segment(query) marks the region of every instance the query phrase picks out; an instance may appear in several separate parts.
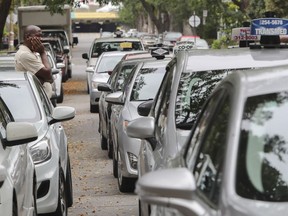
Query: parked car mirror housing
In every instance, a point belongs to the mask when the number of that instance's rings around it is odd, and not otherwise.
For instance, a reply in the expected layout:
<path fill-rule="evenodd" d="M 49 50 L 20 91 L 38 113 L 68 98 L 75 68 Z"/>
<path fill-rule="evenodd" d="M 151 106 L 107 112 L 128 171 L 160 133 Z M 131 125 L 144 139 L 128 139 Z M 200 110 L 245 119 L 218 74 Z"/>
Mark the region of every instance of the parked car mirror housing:
<path fill-rule="evenodd" d="M 51 73 L 52 71 L 52 75 L 58 74 L 60 72 L 59 69 L 53 68 L 52 67 Z"/>
<path fill-rule="evenodd" d="M 59 63 L 58 64 L 57 62 L 56 67 L 60 69 L 65 67 L 65 64 L 61 62 Z"/>
<path fill-rule="evenodd" d="M 122 100 L 123 94 L 121 91 L 118 91 L 110 94 L 109 94 L 105 97 L 105 101 L 112 104 L 120 105 L 124 105 L 123 98 Z"/>
<path fill-rule="evenodd" d="M 133 138 L 147 139 L 148 138 L 154 137 L 155 123 L 155 119 L 152 117 L 138 117 L 140 118 L 135 119 L 128 123 L 126 130 L 128 135 L 129 136 Z"/>
<path fill-rule="evenodd" d="M 94 73 L 94 68 L 92 67 L 87 67 L 85 71 L 88 73 Z"/>
<path fill-rule="evenodd" d="M 112 92 L 112 90 L 111 86 L 107 83 L 99 83 L 97 87 L 98 91 L 108 92 Z"/>
<path fill-rule="evenodd" d="M 147 203 L 152 204 L 164 206 L 176 209 L 184 215 L 205 215 L 206 212 L 204 207 L 201 206 L 197 201 L 193 200 L 193 196 L 196 190 L 196 181 L 191 171 L 186 168 L 176 168 L 172 169 L 165 169 L 159 170 L 152 172 L 147 173 L 140 178 L 137 183 L 135 192 L 139 195 L 140 200 Z"/>
<path fill-rule="evenodd" d="M 26 122 L 11 122 L 7 124 L 6 133 L 6 139 L 4 139 L 2 140 L 5 146 L 13 146 L 23 144 L 34 141 L 38 138 L 38 133 L 36 128 L 34 124 Z"/>
<path fill-rule="evenodd" d="M 142 103 L 137 107 L 137 111 L 140 116 L 148 116 L 149 114 L 154 101 L 155 100 L 148 100 L 150 101 L 146 101 Z"/>
<path fill-rule="evenodd" d="M 49 124 L 53 124 L 57 122 L 60 122 L 70 120 L 74 118 L 76 113 L 75 108 L 67 106 L 58 106 L 53 109 L 52 118 L 53 119 L 49 121 Z"/>
<path fill-rule="evenodd" d="M 83 59 L 85 59 L 89 60 L 88 53 L 83 53 L 82 56 Z"/>
<path fill-rule="evenodd" d="M 63 50 L 64 54 L 68 54 L 70 51 L 69 46 L 64 46 Z"/>
<path fill-rule="evenodd" d="M 79 42 L 78 38 L 79 37 L 75 36 L 73 38 L 73 44 L 76 44 L 76 46 Z"/>

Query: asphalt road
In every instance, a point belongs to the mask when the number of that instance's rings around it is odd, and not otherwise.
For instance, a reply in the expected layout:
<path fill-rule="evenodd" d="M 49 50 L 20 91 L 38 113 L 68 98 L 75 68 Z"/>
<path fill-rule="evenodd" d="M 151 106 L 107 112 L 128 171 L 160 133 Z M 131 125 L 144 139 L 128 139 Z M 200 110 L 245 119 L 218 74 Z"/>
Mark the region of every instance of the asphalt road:
<path fill-rule="evenodd" d="M 87 52 L 94 38 L 98 36 L 96 33 L 78 33 L 79 44 L 72 49 L 73 61 L 72 78 L 67 81 L 64 85 L 64 99 L 63 103 L 58 105 L 73 106 L 76 110 L 76 117 L 69 121 L 63 123 L 67 135 L 72 171 L 74 202 L 73 206 L 69 208 L 68 216 L 85 216 L 89 215 L 106 216 L 111 216 L 115 215 L 120 216 L 134 216 L 138 215 L 138 200 L 136 195 L 132 193 L 130 194 L 121 193 L 118 189 L 117 180 L 113 177 L 112 170 L 112 160 L 108 158 L 107 151 L 101 150 L 100 143 L 100 137 L 98 131 L 98 114 L 90 113 L 89 96 L 87 92 L 86 74 L 85 70 L 86 66 L 86 62 L 82 57 L 82 53 Z"/>

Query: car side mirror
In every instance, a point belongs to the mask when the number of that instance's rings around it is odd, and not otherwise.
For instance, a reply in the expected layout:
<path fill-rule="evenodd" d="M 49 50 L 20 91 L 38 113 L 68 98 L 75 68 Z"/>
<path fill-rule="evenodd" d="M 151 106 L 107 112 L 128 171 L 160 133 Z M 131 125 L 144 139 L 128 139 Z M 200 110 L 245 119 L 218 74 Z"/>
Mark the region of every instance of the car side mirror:
<path fill-rule="evenodd" d="M 83 59 L 85 59 L 89 60 L 88 53 L 83 53 L 82 56 Z"/>
<path fill-rule="evenodd" d="M 77 45 L 79 41 L 78 42 L 78 37 L 73 37 L 73 44 L 76 44 Z"/>
<path fill-rule="evenodd" d="M 149 114 L 154 101 L 155 100 L 148 100 L 150 101 L 146 101 L 142 103 L 137 107 L 137 111 L 140 116 L 148 116 Z"/>
<path fill-rule="evenodd" d="M 99 83 L 97 87 L 98 91 L 108 92 L 112 92 L 111 86 L 107 83 Z"/>

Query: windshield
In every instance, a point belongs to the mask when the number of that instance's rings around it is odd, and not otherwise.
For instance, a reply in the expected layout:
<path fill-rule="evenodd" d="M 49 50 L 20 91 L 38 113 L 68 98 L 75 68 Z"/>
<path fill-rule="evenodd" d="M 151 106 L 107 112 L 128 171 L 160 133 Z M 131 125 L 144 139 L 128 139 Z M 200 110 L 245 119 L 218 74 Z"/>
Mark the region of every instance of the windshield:
<path fill-rule="evenodd" d="M 96 73 L 107 73 L 109 71 L 113 71 L 113 70 L 118 63 L 122 58 L 124 56 L 120 55 L 117 55 L 119 56 L 103 56 L 103 59 L 102 57 L 100 61 L 99 59 L 99 65 L 97 66 Z"/>
<path fill-rule="evenodd" d="M 50 31 L 52 32 L 46 31 L 42 31 L 42 36 L 45 37 L 59 37 L 63 46 L 68 46 L 69 44 L 67 37 L 65 33 L 60 31 Z"/>
<path fill-rule="evenodd" d="M 33 93 L 32 92 L 30 85 L 25 81 L 16 81 L 14 82 L 0 82 L 0 94 L 13 116 L 15 120 L 20 122 L 25 121 L 34 123 L 35 122 L 40 120 L 40 113 Z"/>
<path fill-rule="evenodd" d="M 154 99 L 159 88 L 165 73 L 165 66 L 161 67 L 155 68 L 142 68 L 138 74 L 134 83 L 132 92 L 130 100 L 133 101 L 144 101 Z"/>
<path fill-rule="evenodd" d="M 288 117 L 287 113 L 288 107 L 288 92 L 278 92 L 276 93 L 256 96 L 248 98 L 245 104 L 241 127 L 241 132 L 239 144 L 237 170 L 236 187 L 237 192 L 239 195 L 249 199 L 268 201 L 288 201 L 288 125 L 287 127 Z"/>
<path fill-rule="evenodd" d="M 92 57 L 96 57 L 101 55 L 103 52 L 116 51 L 123 51 L 140 50 L 144 50 L 142 46 L 140 41 L 116 41 L 112 42 L 96 42 L 93 47 L 92 52 Z"/>
<path fill-rule="evenodd" d="M 227 76 L 230 71 L 228 70 L 218 70 L 216 71 L 189 72 L 181 73 L 181 76 L 177 92 L 175 112 L 176 127 L 179 128 L 189 130 L 191 129 L 202 106 L 214 88 L 216 84 L 226 76 Z"/>

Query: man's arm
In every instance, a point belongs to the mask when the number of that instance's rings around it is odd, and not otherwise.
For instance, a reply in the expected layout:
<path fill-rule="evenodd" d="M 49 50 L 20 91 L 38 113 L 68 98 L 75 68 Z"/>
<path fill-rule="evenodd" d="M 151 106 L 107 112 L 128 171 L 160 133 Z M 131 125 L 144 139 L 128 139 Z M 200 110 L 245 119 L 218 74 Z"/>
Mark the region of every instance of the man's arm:
<path fill-rule="evenodd" d="M 46 53 L 45 48 L 41 42 L 39 38 L 35 37 L 31 39 L 32 47 L 33 47 L 33 51 L 35 51 L 39 53 L 44 67 L 43 67 L 38 71 L 35 74 L 41 82 L 47 82 L 52 83 L 53 81 L 53 79 L 50 65 Z"/>

